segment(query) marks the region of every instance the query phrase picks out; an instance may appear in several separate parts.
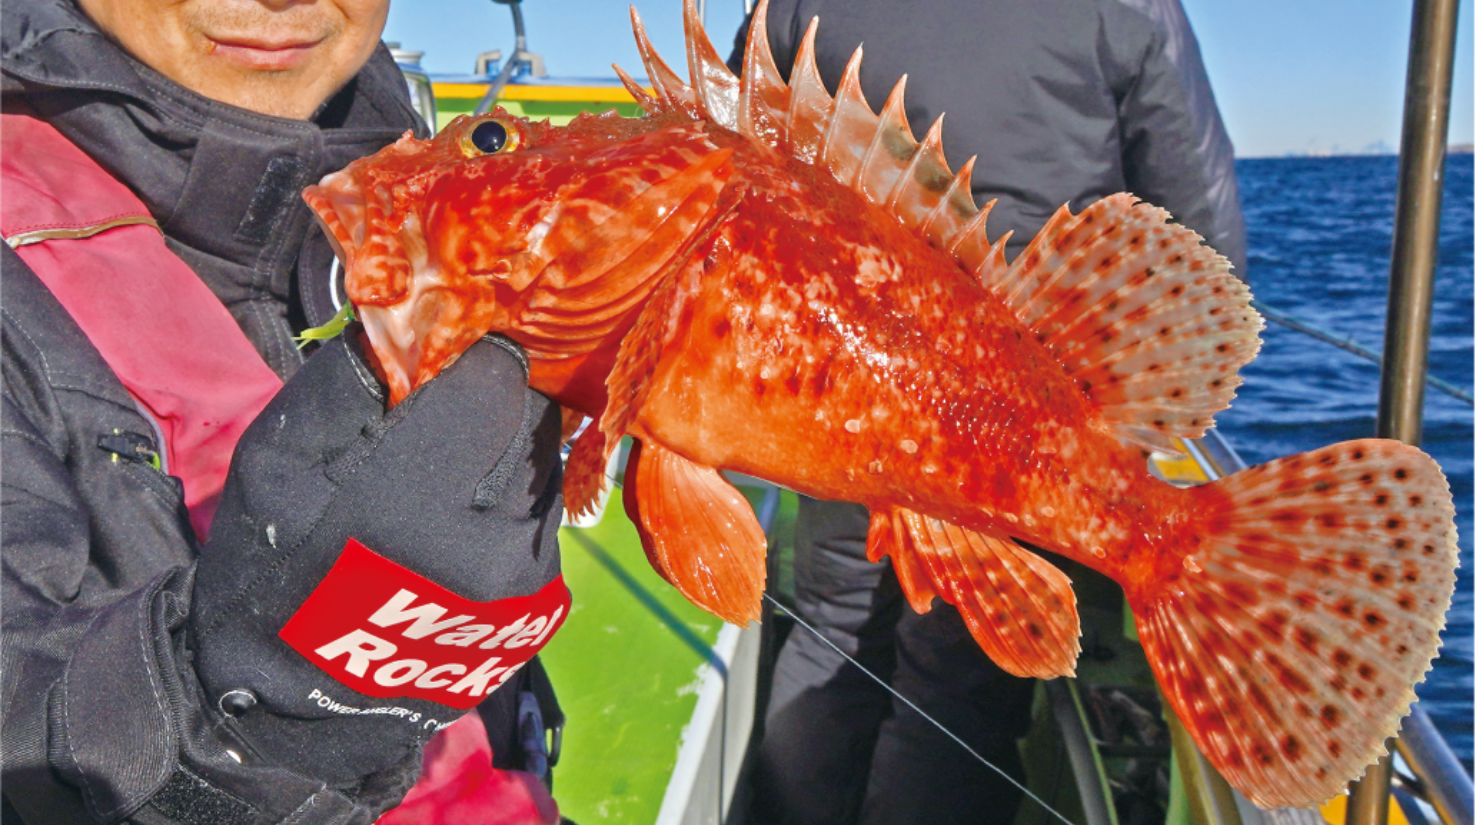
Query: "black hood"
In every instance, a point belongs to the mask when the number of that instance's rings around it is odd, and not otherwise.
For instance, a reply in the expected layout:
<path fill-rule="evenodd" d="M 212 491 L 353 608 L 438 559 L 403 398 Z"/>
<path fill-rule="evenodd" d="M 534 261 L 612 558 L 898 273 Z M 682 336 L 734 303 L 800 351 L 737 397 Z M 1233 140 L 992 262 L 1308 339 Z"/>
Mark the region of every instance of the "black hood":
<path fill-rule="evenodd" d="M 411 108 L 403 76 L 382 44 L 362 71 L 309 121 L 270 117 L 214 101 L 183 88 L 129 56 L 105 36 L 69 0 L 8 0 L 0 25 L 0 88 L 8 108 L 21 100 L 134 191 L 158 221 L 170 245 L 218 295 L 274 369 L 285 376 L 301 361 L 290 341 L 291 330 L 323 322 L 331 313 L 326 276 L 333 254 L 300 197 L 301 189 L 353 160 L 380 149 L 408 130 L 424 135 L 425 127 Z"/>

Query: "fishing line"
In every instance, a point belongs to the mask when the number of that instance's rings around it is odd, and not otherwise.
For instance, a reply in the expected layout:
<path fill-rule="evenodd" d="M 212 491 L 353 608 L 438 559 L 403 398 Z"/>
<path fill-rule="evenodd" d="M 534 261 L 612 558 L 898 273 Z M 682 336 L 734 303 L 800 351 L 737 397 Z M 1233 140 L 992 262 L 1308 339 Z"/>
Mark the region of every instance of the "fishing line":
<path fill-rule="evenodd" d="M 816 629 L 765 591 L 763 598 L 829 647 L 892 695 L 956 743 L 981 763 L 1015 787 L 1049 813 L 1066 825 L 1078 825 L 1056 810 L 1022 784 L 985 758 L 954 733 L 924 711 L 913 702 L 833 643 Z M 623 483 L 607 472 L 604 477 L 610 482 L 612 489 L 623 490 Z"/>
<path fill-rule="evenodd" d="M 866 668 L 797 615 L 766 592 L 763 597 L 854 666 L 956 743 L 976 759 L 1015 787 L 1045 810 L 1067 825 L 1077 825 L 1073 821 L 1065 817 L 1000 768 L 987 760 L 960 738 L 879 677 Z"/>
<path fill-rule="evenodd" d="M 1350 337 L 1336 335 L 1316 327 L 1296 317 L 1256 300 L 1251 302 L 1251 306 L 1267 319 L 1373 362 L 1381 364 L 1382 355 L 1359 344 Z M 1431 374 L 1426 373 L 1424 382 L 1444 393 L 1475 407 L 1475 397 L 1470 393 Z"/>

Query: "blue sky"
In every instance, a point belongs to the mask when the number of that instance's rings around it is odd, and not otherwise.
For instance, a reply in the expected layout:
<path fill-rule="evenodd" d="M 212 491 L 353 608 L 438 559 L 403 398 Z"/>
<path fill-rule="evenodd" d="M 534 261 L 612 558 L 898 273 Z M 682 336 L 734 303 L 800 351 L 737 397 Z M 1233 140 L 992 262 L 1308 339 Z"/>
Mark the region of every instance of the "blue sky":
<path fill-rule="evenodd" d="M 1367 0 L 1182 0 L 1196 31 L 1222 113 L 1240 157 L 1270 156 L 1296 152 L 1359 152 L 1375 144 L 1398 145 L 1412 3 Z M 523 0 L 530 50 L 542 53 L 551 76 L 610 76 L 609 64 L 617 62 L 635 75 L 643 74 L 629 31 L 627 4 L 618 0 Z M 514 37 L 508 8 L 485 0 L 393 0 L 385 38 L 426 53 L 422 65 L 432 73 L 469 73 L 478 51 L 510 49 Z M 1472 81 L 1472 0 L 1461 0 L 1450 135 L 1453 144 L 1475 141 L 1475 85 Z M 636 0 L 657 47 L 672 65 L 684 66 L 679 0 Z M 707 0 L 707 29 L 725 55 L 743 13 L 743 0 Z"/>

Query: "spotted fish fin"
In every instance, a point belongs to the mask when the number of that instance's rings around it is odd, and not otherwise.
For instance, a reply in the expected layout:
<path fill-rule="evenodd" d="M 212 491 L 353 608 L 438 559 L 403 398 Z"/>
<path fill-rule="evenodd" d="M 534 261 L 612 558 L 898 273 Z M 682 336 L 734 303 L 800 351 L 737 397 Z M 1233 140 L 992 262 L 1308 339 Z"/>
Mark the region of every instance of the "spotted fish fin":
<path fill-rule="evenodd" d="M 1063 206 L 1000 278 L 994 290 L 1055 355 L 1123 440 L 1166 452 L 1178 452 L 1172 439 L 1198 437 L 1213 424 L 1213 414 L 1227 407 L 1240 381 L 1237 370 L 1257 354 L 1263 320 L 1251 307 L 1249 289 L 1229 272 L 1229 264 L 1191 231 L 1171 222 L 1168 213 L 1122 193 L 1097 201 L 1074 216 Z"/>
<path fill-rule="evenodd" d="M 1182 545 L 1193 549 L 1165 580 L 1127 593 L 1146 654 L 1172 707 L 1207 757 L 1231 783 L 1262 808 L 1316 805 L 1338 793 L 1384 751 L 1384 739 L 1394 735 L 1435 655 L 1454 584 L 1457 553 L 1450 491 L 1435 462 L 1417 449 L 1394 441 L 1361 439 L 1272 462 L 1189 491 Z"/>
<path fill-rule="evenodd" d="M 623 499 L 627 514 L 636 525 L 647 556 L 653 567 L 689 601 L 726 621 L 742 626 L 759 618 L 765 576 L 767 539 L 747 499 L 713 468 L 696 464 L 650 439 L 637 439 L 627 463 Z"/>
<path fill-rule="evenodd" d="M 872 513 L 866 553 L 874 562 L 889 554 L 902 588 L 913 608 L 925 613 L 935 595 L 958 609 L 975 640 L 998 666 L 1015 675 L 1044 678 L 1073 675 L 1079 650 L 1080 626 L 1070 579 L 1054 566 L 1009 539 L 972 532 L 906 509 Z"/>

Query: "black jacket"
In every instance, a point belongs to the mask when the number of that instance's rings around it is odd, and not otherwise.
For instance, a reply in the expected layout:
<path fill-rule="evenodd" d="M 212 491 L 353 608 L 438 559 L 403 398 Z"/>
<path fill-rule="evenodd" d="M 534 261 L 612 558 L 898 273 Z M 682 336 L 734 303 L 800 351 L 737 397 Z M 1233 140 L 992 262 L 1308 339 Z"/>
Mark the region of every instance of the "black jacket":
<path fill-rule="evenodd" d="M 869 104 L 877 111 L 899 78 L 907 74 L 906 114 L 918 140 L 944 111 L 943 148 L 953 170 L 974 154 L 973 190 L 977 203 L 1000 199 L 987 221 L 991 239 L 1013 229 L 1008 253 L 1015 256 L 1062 203 L 1076 210 L 1109 194 L 1126 191 L 1170 211 L 1183 224 L 1200 233 L 1244 275 L 1245 235 L 1233 165 L 1233 150 L 1215 106 L 1195 40 L 1178 0 L 934 0 L 899 3 L 892 0 L 771 0 L 767 19 L 775 62 L 786 75 L 811 18 L 820 16 L 815 55 L 821 76 L 832 93 L 854 49 L 864 43 L 860 81 Z M 738 69 L 747 34 L 746 24 L 738 34 L 731 66 Z"/>
<path fill-rule="evenodd" d="M 56 771 L 59 764 L 83 765 L 99 784 L 132 788 L 156 741 L 141 716 L 174 706 L 166 678 L 149 693 L 128 686 L 176 668 L 197 548 L 175 483 L 146 464 L 116 460 L 98 445 L 99 434 L 121 432 L 152 438 L 153 430 L 91 343 L 33 273 L 8 247 L 0 250 L 3 304 L 3 509 L 0 513 L 3 623 L 3 777 L 7 825 L 17 809 L 28 823 L 92 821 L 81 791 Z M 265 117 L 207 100 L 166 80 L 117 49 L 68 0 L 22 0 L 7 4 L 0 22 L 0 91 L 7 107 L 24 102 L 131 188 L 155 216 L 171 249 L 193 268 L 228 308 L 267 363 L 285 379 L 303 362 L 291 335 L 331 317 L 329 274 L 332 252 L 299 196 L 302 187 L 411 131 L 425 130 L 411 109 L 402 76 L 382 45 L 360 73 L 308 123 Z M 282 771 L 269 786 L 235 788 L 237 794 L 266 791 L 290 812 L 305 798 L 310 821 L 349 821 L 365 813 L 321 784 Z M 57 754 L 58 686 L 64 681 L 90 709 L 117 709 L 88 734 L 96 752 L 71 741 L 72 754 Z M 174 810 L 189 821 L 216 809 L 220 823 L 239 813 L 213 791 L 200 794 L 187 774 L 175 773 L 155 797 L 154 812 Z M 172 720 L 180 749 L 217 749 L 202 717 Z M 404 787 L 365 790 L 393 801 Z"/>

